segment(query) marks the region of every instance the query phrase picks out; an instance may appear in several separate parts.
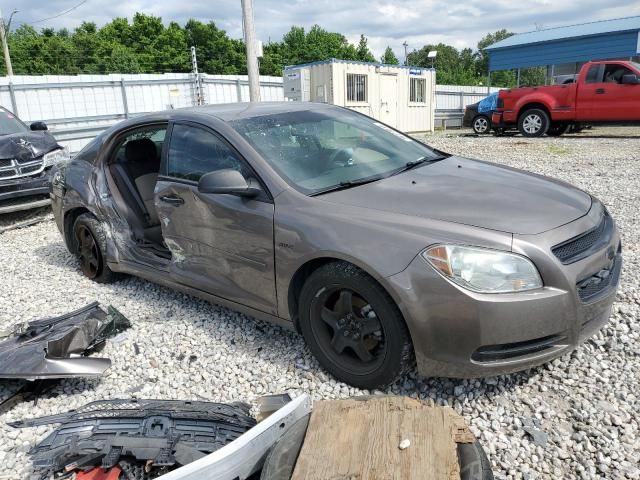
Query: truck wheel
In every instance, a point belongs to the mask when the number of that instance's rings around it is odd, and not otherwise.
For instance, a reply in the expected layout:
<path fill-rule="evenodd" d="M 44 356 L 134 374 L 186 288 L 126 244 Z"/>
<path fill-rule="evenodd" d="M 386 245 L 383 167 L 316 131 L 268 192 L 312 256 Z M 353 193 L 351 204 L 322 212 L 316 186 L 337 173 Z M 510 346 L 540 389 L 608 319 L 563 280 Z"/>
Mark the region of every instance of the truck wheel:
<path fill-rule="evenodd" d="M 556 137 L 560 136 L 566 132 L 568 130 L 569 126 L 568 124 L 559 124 L 557 125 L 553 125 L 548 129 L 547 134 L 549 136 Z"/>
<path fill-rule="evenodd" d="M 472 127 L 473 131 L 477 134 L 485 134 L 489 132 L 491 127 L 489 119 L 483 115 L 479 115 L 474 118 L 472 123 Z"/>
<path fill-rule="evenodd" d="M 549 130 L 550 124 L 550 120 L 548 115 L 544 110 L 536 108 L 532 108 L 523 112 L 520 116 L 518 122 L 518 128 L 521 134 L 526 137 L 539 137 L 545 134 Z"/>

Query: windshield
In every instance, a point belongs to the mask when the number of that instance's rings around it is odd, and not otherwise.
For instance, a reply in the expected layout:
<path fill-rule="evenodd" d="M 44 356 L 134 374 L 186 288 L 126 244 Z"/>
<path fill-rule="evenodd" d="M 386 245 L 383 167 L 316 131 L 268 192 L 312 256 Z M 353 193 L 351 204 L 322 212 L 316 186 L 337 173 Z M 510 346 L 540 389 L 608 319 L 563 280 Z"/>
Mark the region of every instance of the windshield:
<path fill-rule="evenodd" d="M 29 130 L 27 127 L 10 112 L 4 109 L 0 109 L 0 135 L 6 135 L 25 132 Z"/>
<path fill-rule="evenodd" d="M 335 186 L 383 178 L 397 172 L 411 162 L 439 159 L 439 155 L 425 145 L 367 117 L 346 110 L 321 109 L 314 111 L 301 111 L 255 117 L 229 122 L 290 184 L 302 192 L 310 195 L 328 190 Z"/>

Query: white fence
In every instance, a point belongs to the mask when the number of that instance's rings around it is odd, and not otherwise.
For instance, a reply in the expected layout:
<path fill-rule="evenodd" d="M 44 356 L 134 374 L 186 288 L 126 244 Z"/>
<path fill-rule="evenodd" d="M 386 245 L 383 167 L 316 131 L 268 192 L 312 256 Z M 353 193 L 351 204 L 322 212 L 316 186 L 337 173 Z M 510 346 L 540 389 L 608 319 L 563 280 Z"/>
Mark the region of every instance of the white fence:
<path fill-rule="evenodd" d="M 8 77 L 0 77 L 0 105 L 12 111 L 24 121 L 29 122 L 39 120 L 45 121 L 58 141 L 76 152 L 91 138 L 109 126 L 123 119 L 150 112 L 196 105 L 198 101 L 195 78 L 192 74 L 170 74 L 46 76 L 13 76 L 10 83 Z M 233 76 L 201 75 L 202 101 L 208 104 L 248 101 L 249 97 L 247 76 Z M 278 77 L 261 76 L 261 98 L 266 101 L 283 100 L 282 78 Z"/>
<path fill-rule="evenodd" d="M 26 122 L 41 120 L 46 122 L 59 142 L 77 152 L 88 140 L 109 126 L 125 118 L 150 112 L 196 105 L 198 101 L 195 76 L 187 73 L 171 74 L 146 74 L 136 75 L 126 74 L 59 76 L 22 76 L 0 77 L 0 105 L 12 111 Z M 489 93 L 486 87 L 436 85 L 436 125 L 455 126 L 460 124 L 465 106 L 478 101 Z M 210 104 L 248 101 L 249 96 L 247 76 L 219 75 L 202 74 L 201 79 L 203 103 Z M 281 77 L 261 76 L 261 98 L 265 101 L 284 101 Z"/>
<path fill-rule="evenodd" d="M 435 114 L 436 126 L 443 127 L 457 127 L 461 126 L 465 107 L 470 104 L 476 103 L 491 93 L 499 91 L 500 88 L 490 87 L 474 86 L 436 85 L 436 110 Z"/>

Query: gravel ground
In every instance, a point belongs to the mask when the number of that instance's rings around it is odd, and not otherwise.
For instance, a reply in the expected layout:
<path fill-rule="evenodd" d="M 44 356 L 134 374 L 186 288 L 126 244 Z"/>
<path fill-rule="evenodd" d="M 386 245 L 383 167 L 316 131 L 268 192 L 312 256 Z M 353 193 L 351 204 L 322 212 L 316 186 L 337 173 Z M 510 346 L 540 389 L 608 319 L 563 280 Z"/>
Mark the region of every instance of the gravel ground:
<path fill-rule="evenodd" d="M 599 129 L 577 138 L 541 139 L 474 137 L 451 131 L 427 137 L 428 142 L 445 151 L 497 162 L 566 180 L 598 196 L 606 204 L 617 221 L 623 237 L 625 264 L 622 283 L 608 326 L 574 352 L 543 366 L 518 374 L 475 380 L 421 379 L 412 374 L 391 387 L 387 392 L 431 399 L 452 406 L 465 417 L 486 448 L 498 479 L 573 478 L 640 479 L 639 409 L 640 405 L 640 294 L 636 273 L 640 267 L 639 221 L 637 211 L 640 206 L 640 130 L 623 130 L 625 138 L 601 138 L 609 130 Z M 26 478 L 31 470 L 26 451 L 50 430 L 46 427 L 17 430 L 5 426 L 8 421 L 64 411 L 94 400 L 125 397 L 221 400 L 251 400 L 262 394 L 288 391 L 294 394 L 306 392 L 317 398 L 338 398 L 364 393 L 334 380 L 322 371 L 298 335 L 133 277 L 111 285 L 98 285 L 82 277 L 76 260 L 67 252 L 52 220 L 0 234 L 1 279 L 0 330 L 18 322 L 67 312 L 95 300 L 115 306 L 134 323 L 123 343 L 108 343 L 102 354 L 111 358 L 114 364 L 104 377 L 96 380 L 73 379 L 61 381 L 54 389 L 41 396 L 37 404 L 23 402 L 0 417 L 0 478 Z M 8 397 L 19 385 L 14 382 L 0 383 L 0 399 Z M 533 432 L 541 445 L 537 445 L 525 429 Z"/>

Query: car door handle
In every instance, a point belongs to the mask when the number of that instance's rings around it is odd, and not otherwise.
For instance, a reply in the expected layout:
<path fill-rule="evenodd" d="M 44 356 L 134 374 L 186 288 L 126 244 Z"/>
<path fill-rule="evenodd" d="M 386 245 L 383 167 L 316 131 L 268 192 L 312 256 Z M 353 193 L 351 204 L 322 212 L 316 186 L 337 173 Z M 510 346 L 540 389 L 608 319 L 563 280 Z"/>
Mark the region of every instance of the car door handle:
<path fill-rule="evenodd" d="M 595 91 L 596 94 L 603 94 L 605 93 L 605 89 L 603 88 L 597 88 Z"/>
<path fill-rule="evenodd" d="M 184 199 L 178 196 L 171 195 L 169 196 L 162 196 L 161 195 L 160 200 L 166 203 L 173 205 L 180 205 L 184 204 Z"/>

